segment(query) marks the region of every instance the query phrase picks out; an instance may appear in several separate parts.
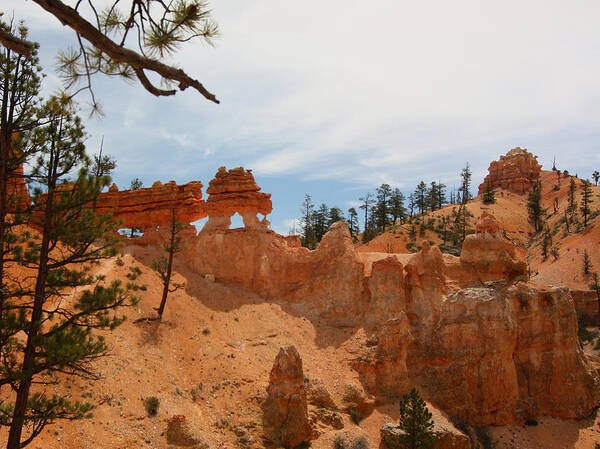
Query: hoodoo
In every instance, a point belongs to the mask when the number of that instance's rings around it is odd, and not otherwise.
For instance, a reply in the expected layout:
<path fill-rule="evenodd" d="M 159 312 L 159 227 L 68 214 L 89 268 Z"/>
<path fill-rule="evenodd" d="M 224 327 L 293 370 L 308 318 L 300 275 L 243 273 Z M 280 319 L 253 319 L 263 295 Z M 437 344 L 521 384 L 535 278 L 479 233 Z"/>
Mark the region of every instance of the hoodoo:
<path fill-rule="evenodd" d="M 207 193 L 210 195 L 205 206 L 209 219 L 203 230 L 222 229 L 228 229 L 231 223 L 231 217 L 237 212 L 242 216 L 245 228 L 266 228 L 270 225 L 266 217 L 272 211 L 271 195 L 260 192 L 260 188 L 256 183 L 252 174 L 251 170 L 245 170 L 241 167 L 228 170 L 224 167 L 220 167 L 214 179 L 210 181 Z M 263 214 L 265 218 L 260 222 L 256 214 Z"/>
<path fill-rule="evenodd" d="M 479 195 L 484 192 L 488 184 L 494 189 L 498 188 L 522 195 L 529 190 L 532 181 L 539 178 L 541 171 L 541 165 L 537 162 L 537 157 L 526 150 L 516 146 L 505 155 L 501 156 L 499 160 L 491 162 L 488 170 L 488 174 L 485 178 L 483 183 L 479 186 Z"/>

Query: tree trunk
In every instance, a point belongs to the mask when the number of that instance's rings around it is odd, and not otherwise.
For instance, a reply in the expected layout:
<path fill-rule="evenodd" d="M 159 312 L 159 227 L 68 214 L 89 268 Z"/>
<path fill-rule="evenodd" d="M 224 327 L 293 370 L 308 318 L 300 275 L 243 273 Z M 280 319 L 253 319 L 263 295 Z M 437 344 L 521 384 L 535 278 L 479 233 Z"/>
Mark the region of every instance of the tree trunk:
<path fill-rule="evenodd" d="M 40 258 L 36 281 L 33 307 L 24 355 L 22 369 L 23 380 L 20 381 L 8 438 L 7 449 L 20 449 L 22 429 L 24 424 L 31 384 L 32 384 L 33 374 L 32 370 L 35 364 L 35 346 L 34 342 L 39 332 L 39 328 L 45 299 L 45 294 L 48 272 L 49 243 L 50 226 L 52 219 L 52 214 L 54 191 L 54 186 L 50 186 L 46 200 L 44 228 L 40 250 Z"/>

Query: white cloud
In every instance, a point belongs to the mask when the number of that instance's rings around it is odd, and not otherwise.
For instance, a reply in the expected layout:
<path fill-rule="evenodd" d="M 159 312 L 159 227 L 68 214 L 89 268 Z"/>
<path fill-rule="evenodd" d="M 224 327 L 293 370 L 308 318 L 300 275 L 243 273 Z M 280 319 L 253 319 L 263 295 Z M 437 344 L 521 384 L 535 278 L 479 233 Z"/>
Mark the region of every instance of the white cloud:
<path fill-rule="evenodd" d="M 196 77 L 223 102 L 216 106 L 190 91 L 169 99 L 155 99 L 140 88 L 110 81 L 98 83 L 108 119 L 89 128 L 107 134 L 107 142 L 124 151 L 119 156 L 120 168 L 129 177 L 143 169 L 147 175 L 163 178 L 176 174 L 183 178 L 208 181 L 219 165 L 251 167 L 258 177 L 284 175 L 286 183 L 320 181 L 342 182 L 348 185 L 348 201 L 359 190 L 385 182 L 410 190 L 420 179 L 439 179 L 451 186 L 467 160 L 480 178 L 491 160 L 515 146 L 529 147 L 547 166 L 556 154 L 558 165 L 589 176 L 599 158 L 597 144 L 600 134 L 600 51 L 597 28 L 600 4 L 594 0 L 567 2 L 561 0 L 501 1 L 458 0 L 451 2 L 431 1 L 381 0 L 367 4 L 352 0 L 309 1 L 298 3 L 257 0 L 250 2 L 222 0 L 210 4 L 224 34 L 214 49 L 199 43 L 185 47 L 175 61 Z M 8 0 L 8 7 L 46 33 L 51 29 L 62 46 L 71 35 L 32 1 Z M 298 206 L 284 205 L 288 210 L 276 222 L 292 215 Z M 329 192 L 319 194 L 326 199 Z"/>

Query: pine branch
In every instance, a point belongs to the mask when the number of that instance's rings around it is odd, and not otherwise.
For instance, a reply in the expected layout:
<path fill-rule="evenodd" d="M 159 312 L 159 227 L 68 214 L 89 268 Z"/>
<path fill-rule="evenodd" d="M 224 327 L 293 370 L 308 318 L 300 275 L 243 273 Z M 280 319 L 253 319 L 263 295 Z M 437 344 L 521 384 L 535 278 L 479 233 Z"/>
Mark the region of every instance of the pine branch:
<path fill-rule="evenodd" d="M 33 43 L 19 38 L 15 36 L 11 33 L 5 30 L 0 28 L 0 43 L 5 47 L 17 53 L 26 57 L 30 57 L 33 49 Z"/>
<path fill-rule="evenodd" d="M 146 70 L 156 73 L 164 78 L 178 83 L 178 87 L 182 91 L 190 87 L 194 88 L 210 101 L 219 104 L 219 100 L 211 93 L 197 80 L 192 78 L 182 70 L 162 63 L 158 61 L 141 55 L 129 49 L 120 46 L 109 38 L 84 18 L 74 9 L 66 5 L 61 0 L 32 0 L 56 17 L 63 25 L 71 28 L 80 36 L 86 39 L 95 47 L 116 62 L 131 66 L 136 73 L 142 84 L 149 92 L 156 96 L 168 96 L 176 94 L 176 90 L 164 90 L 154 87 L 142 72 Z"/>

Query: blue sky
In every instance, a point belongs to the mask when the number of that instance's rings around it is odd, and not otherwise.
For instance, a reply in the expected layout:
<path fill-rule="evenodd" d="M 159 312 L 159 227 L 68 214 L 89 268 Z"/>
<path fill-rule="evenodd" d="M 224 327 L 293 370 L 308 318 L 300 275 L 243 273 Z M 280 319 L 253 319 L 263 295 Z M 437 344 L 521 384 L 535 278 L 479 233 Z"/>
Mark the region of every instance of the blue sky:
<path fill-rule="evenodd" d="M 597 29 L 600 7 L 598 1 L 421 1 L 381 0 L 368 3 L 338 0 L 297 2 L 221 0 L 210 3 L 222 32 L 214 48 L 199 42 L 184 47 L 172 61 L 199 79 L 222 101 L 218 106 L 189 90 L 170 98 L 155 98 L 134 83 L 96 78 L 94 82 L 106 116 L 86 120 L 89 150 L 96 150 L 104 135 L 104 149 L 119 161 L 113 178 L 122 189 L 136 176 L 149 186 L 154 180 L 185 182 L 200 179 L 206 186 L 220 166 L 252 168 L 262 190 L 273 194 L 272 228 L 287 234 L 290 221 L 297 217 L 303 196 L 310 192 L 315 202 L 346 209 L 367 191 L 386 181 L 408 192 L 421 180 L 458 184 L 458 173 L 468 160 L 473 167 L 475 189 L 485 175 L 489 162 L 517 145 L 531 150 L 548 170 L 555 155 L 559 167 L 588 178 L 600 165 L 600 43 Z M 72 33 L 30 0 L 3 0 L 0 10 L 26 20 L 32 39 L 41 43 L 42 63 L 49 73 L 44 86 L 50 92 L 59 84 L 52 70 L 57 50 L 75 44 Z"/>

